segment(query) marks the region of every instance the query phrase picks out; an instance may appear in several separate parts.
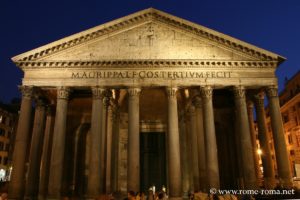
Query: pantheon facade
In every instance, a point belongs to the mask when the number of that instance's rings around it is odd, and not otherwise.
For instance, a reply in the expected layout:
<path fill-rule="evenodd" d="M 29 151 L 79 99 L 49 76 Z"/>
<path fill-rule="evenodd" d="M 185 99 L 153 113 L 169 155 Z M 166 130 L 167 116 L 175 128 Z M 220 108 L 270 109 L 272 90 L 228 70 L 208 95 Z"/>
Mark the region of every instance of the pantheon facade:
<path fill-rule="evenodd" d="M 72 196 L 89 199 L 93 199 L 102 194 L 124 194 L 128 191 L 147 191 L 153 184 L 159 191 L 164 185 L 170 198 L 179 199 L 189 191 L 203 191 L 208 192 L 210 188 L 233 189 L 256 189 L 260 184 L 269 189 L 278 184 L 284 187 L 291 187 L 292 181 L 279 106 L 277 86 L 276 69 L 286 58 L 226 35 L 155 9 L 150 8 L 81 32 L 13 57 L 13 61 L 24 73 L 21 86 L 22 100 L 14 152 L 12 176 L 9 185 L 9 199 L 59 199 L 65 196 Z M 276 157 L 276 163 L 272 163 L 264 113 L 264 97 L 268 98 Z M 259 132 L 258 136 L 262 150 L 263 174 L 263 182 L 259 183 L 259 176 L 262 172 L 259 167 L 254 126 L 253 126 L 255 108 Z"/>

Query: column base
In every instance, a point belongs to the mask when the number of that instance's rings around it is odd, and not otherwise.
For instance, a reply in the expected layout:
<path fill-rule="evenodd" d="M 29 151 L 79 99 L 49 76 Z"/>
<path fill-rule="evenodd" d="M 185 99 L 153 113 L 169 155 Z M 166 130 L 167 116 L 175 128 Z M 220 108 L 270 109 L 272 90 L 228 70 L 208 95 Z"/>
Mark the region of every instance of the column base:
<path fill-rule="evenodd" d="M 37 200 L 39 198 L 35 197 L 29 196 L 24 196 L 24 200 Z"/>
<path fill-rule="evenodd" d="M 279 185 L 280 187 L 285 189 L 289 189 L 293 187 L 293 183 L 291 179 L 280 179 L 279 177 Z"/>
<path fill-rule="evenodd" d="M 183 197 L 170 197 L 167 199 L 172 200 L 183 200 Z"/>
<path fill-rule="evenodd" d="M 62 196 L 58 197 L 55 197 L 51 196 L 53 197 L 49 196 L 44 199 L 49 200 L 61 200 L 66 198 L 64 197 L 60 197 Z"/>
<path fill-rule="evenodd" d="M 276 179 L 274 178 L 264 178 L 264 185 L 265 189 L 274 189 L 276 186 Z"/>

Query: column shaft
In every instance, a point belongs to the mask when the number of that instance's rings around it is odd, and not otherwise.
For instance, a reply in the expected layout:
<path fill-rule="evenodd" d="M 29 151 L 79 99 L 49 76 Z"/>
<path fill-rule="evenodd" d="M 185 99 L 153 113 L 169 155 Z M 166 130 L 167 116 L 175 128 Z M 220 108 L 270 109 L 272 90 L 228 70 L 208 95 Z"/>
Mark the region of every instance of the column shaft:
<path fill-rule="evenodd" d="M 25 191 L 25 195 L 27 199 L 37 199 L 39 180 L 39 174 L 43 143 L 44 130 L 45 124 L 45 110 L 45 106 L 42 100 L 38 100 L 36 104 L 34 122 L 30 151 L 29 160 L 28 173 Z"/>
<path fill-rule="evenodd" d="M 283 126 L 281 114 L 280 109 L 277 87 L 272 86 L 267 88 L 267 95 L 269 100 L 270 112 L 272 130 L 273 134 L 274 144 L 276 156 L 277 167 L 278 171 L 278 175 L 280 183 L 283 187 L 291 187 L 292 185 L 292 179 L 291 174 L 290 163 L 288 157 L 287 147 L 286 146 Z"/>
<path fill-rule="evenodd" d="M 262 150 L 262 154 L 261 156 L 263 167 L 264 186 L 268 189 L 271 189 L 275 187 L 275 174 L 274 170 L 272 157 L 271 153 L 270 140 L 267 130 L 265 115 L 264 104 L 264 94 L 258 94 L 260 95 L 256 95 L 255 99 L 257 119 L 258 129 L 258 135 L 260 143 L 260 146 Z"/>
<path fill-rule="evenodd" d="M 18 124 L 14 148 L 13 159 L 12 164 L 13 162 L 13 167 L 11 179 L 9 185 L 9 199 L 19 199 L 23 198 L 24 191 L 25 177 L 25 169 L 27 149 L 29 137 L 30 126 L 32 106 L 32 96 L 33 88 L 28 86 L 21 86 L 20 89 L 22 93 L 22 98 L 21 107 Z"/>
<path fill-rule="evenodd" d="M 178 118 L 177 103 L 177 99 L 176 94 L 177 88 L 167 88 L 168 102 L 168 132 L 167 136 L 168 144 L 168 158 L 169 162 L 168 166 L 169 180 L 169 194 L 170 198 L 181 198 L 182 194 L 181 187 L 181 176 L 180 153 L 180 148 L 179 135 Z"/>
<path fill-rule="evenodd" d="M 206 165 L 205 146 L 205 140 L 203 122 L 203 114 L 202 103 L 201 98 L 197 96 L 193 101 L 193 103 L 195 106 L 195 110 L 197 126 L 197 131 L 198 149 L 198 153 L 199 179 L 199 189 L 202 191 L 206 191 Z"/>
<path fill-rule="evenodd" d="M 129 97 L 128 100 L 128 123 L 129 127 L 128 128 L 128 158 L 127 183 L 127 187 L 128 191 L 132 190 L 132 191 L 136 192 L 140 190 L 140 141 L 139 118 L 139 95 L 141 90 L 138 88 L 132 88 L 128 90 Z"/>
<path fill-rule="evenodd" d="M 215 131 L 214 116 L 212 98 L 213 89 L 209 86 L 204 86 L 206 87 L 201 87 L 201 91 L 203 107 L 203 118 L 204 118 L 203 122 L 205 134 L 205 143 L 206 161 L 207 183 L 208 189 L 211 188 L 218 188 L 220 187 L 219 176 L 219 169 L 218 160 L 217 145 Z"/>
<path fill-rule="evenodd" d="M 248 115 L 249 125 L 250 130 L 251 138 L 253 153 L 254 162 L 255 168 L 255 172 L 257 180 L 257 184 L 259 184 L 259 180 L 261 176 L 261 172 L 259 164 L 259 156 L 257 152 L 256 141 L 256 133 L 254 125 L 253 108 L 253 103 L 249 101 L 247 103 L 247 111 Z"/>
<path fill-rule="evenodd" d="M 109 106 L 108 108 L 107 125 L 107 155 L 106 172 L 106 193 L 109 194 L 112 192 L 112 184 L 111 180 L 112 166 L 112 140 L 113 140 L 112 136 L 113 132 L 112 121 L 113 119 L 112 106 Z"/>
<path fill-rule="evenodd" d="M 46 198 L 48 183 L 49 177 L 49 173 L 51 154 L 51 150 L 53 133 L 54 119 L 53 112 L 51 107 L 48 107 L 47 110 L 46 124 L 45 127 L 44 138 L 42 154 L 40 170 L 39 189 L 39 199 L 41 200 Z"/>
<path fill-rule="evenodd" d="M 190 105 L 189 112 L 190 112 L 191 126 L 190 128 L 191 132 L 191 144 L 190 144 L 192 148 L 192 158 L 191 162 L 192 166 L 193 182 L 193 189 L 194 191 L 198 191 L 199 189 L 199 174 L 198 155 L 198 139 L 197 137 L 198 133 L 197 126 L 197 122 L 195 110 L 196 110 L 194 106 L 192 105 Z"/>
<path fill-rule="evenodd" d="M 103 94 L 105 90 L 103 88 L 95 87 L 92 90 L 93 95 L 91 123 L 90 147 L 89 163 L 88 186 L 87 192 L 89 197 L 92 198 L 96 198 L 101 192 L 100 187 L 101 189 L 101 175 L 103 175 L 100 170 L 101 160 L 100 161 L 101 155 L 101 143 L 102 139 L 101 137 L 102 133 L 103 101 Z"/>
<path fill-rule="evenodd" d="M 118 168 L 119 162 L 118 164 L 119 156 L 119 119 L 120 121 L 118 106 L 116 101 L 116 104 L 113 110 L 113 131 L 112 136 L 113 140 L 112 141 L 112 178 L 112 186 L 113 192 L 118 192 Z"/>
<path fill-rule="evenodd" d="M 189 191 L 191 190 L 190 188 L 189 173 L 190 171 L 188 167 L 189 166 L 188 163 L 189 162 L 187 148 L 187 135 L 185 123 L 185 114 L 183 110 L 182 113 L 180 115 L 179 125 L 180 143 L 180 154 L 182 173 L 182 190 L 185 196 L 187 196 Z"/>
<path fill-rule="evenodd" d="M 63 171 L 64 155 L 65 147 L 65 143 L 67 112 L 68 103 L 69 89 L 63 87 L 59 87 L 57 91 L 57 99 L 56 112 L 54 130 L 52 148 L 50 168 L 49 176 L 48 193 L 48 199 L 61 199 L 61 191 Z"/>
<path fill-rule="evenodd" d="M 185 126 L 186 139 L 186 143 L 187 161 L 187 165 L 188 175 L 187 173 L 189 184 L 189 190 L 192 191 L 194 187 L 193 171 L 192 160 L 192 146 L 190 145 L 192 142 L 192 133 L 190 127 L 191 127 L 190 112 L 189 113 L 188 110 L 185 113 L 185 122 L 184 120 Z"/>
<path fill-rule="evenodd" d="M 107 119 L 108 114 L 109 98 L 109 90 L 105 90 L 103 100 L 102 120 L 101 141 L 101 146 L 100 144 L 101 149 L 100 160 L 100 172 L 101 170 L 100 177 L 100 182 L 101 182 L 100 186 L 100 190 L 102 194 L 105 194 L 106 192 L 106 184 L 107 176 L 106 172 L 107 158 L 107 129 L 108 117 Z"/>
<path fill-rule="evenodd" d="M 238 128 L 239 140 L 241 147 L 242 163 L 243 171 L 244 183 L 245 189 L 253 189 L 257 188 L 257 182 L 256 178 L 254 161 L 253 156 L 253 150 L 251 140 L 249 124 L 245 94 L 245 89 L 242 87 L 235 87 L 234 90 L 235 102 L 235 106 L 237 119 L 236 121 L 239 126 Z"/>

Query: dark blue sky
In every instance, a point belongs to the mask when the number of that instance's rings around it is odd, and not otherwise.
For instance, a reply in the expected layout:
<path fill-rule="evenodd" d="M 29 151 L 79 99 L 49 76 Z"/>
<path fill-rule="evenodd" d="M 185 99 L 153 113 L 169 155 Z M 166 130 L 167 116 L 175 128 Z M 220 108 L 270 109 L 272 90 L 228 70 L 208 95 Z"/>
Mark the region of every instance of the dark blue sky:
<path fill-rule="evenodd" d="M 280 89 L 283 88 L 284 77 L 290 77 L 300 69 L 300 0 L 294 0 L 179 0 L 80 0 L 53 0 L 49 1 L 37 0 L 2 0 L 0 4 L 0 78 L 0 101 L 8 102 L 11 98 L 20 96 L 16 86 L 21 84 L 22 72 L 12 62 L 10 58 L 19 54 L 70 35 L 146 8 L 153 7 L 199 24 L 234 37 L 249 43 L 286 57 L 287 61 L 282 64 L 277 71 Z"/>

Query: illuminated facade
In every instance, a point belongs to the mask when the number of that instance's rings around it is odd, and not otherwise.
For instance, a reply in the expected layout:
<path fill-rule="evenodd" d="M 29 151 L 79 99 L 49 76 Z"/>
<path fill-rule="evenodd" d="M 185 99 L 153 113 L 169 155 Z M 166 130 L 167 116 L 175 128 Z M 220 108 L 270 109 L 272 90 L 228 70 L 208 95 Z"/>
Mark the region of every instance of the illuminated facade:
<path fill-rule="evenodd" d="M 10 199 L 27 198 L 39 198 L 59 199 L 65 195 L 72 195 L 84 198 L 94 198 L 105 193 L 147 190 L 153 183 L 158 189 L 165 185 L 170 198 L 179 199 L 185 192 L 198 190 L 207 191 L 211 188 L 256 188 L 259 169 L 253 125 L 253 105 L 248 107 L 254 99 L 258 99 L 255 106 L 259 115 L 258 126 L 261 148 L 266 152 L 266 134 L 263 101 L 265 91 L 270 103 L 271 119 L 275 145 L 280 183 L 286 187 L 291 186 L 291 176 L 281 119 L 275 71 L 284 58 L 278 55 L 202 26 L 154 9 L 147 9 L 65 38 L 17 56 L 12 59 L 24 73 L 21 89 L 23 95 L 13 160 L 13 170 L 9 190 Z M 275 177 L 267 159 L 263 159 L 265 185 L 269 187 Z M 32 129 L 30 116 L 32 101 L 36 106 Z M 27 159 L 26 154 L 28 143 L 30 147 Z M 28 161 L 27 173 L 25 166 Z"/>

